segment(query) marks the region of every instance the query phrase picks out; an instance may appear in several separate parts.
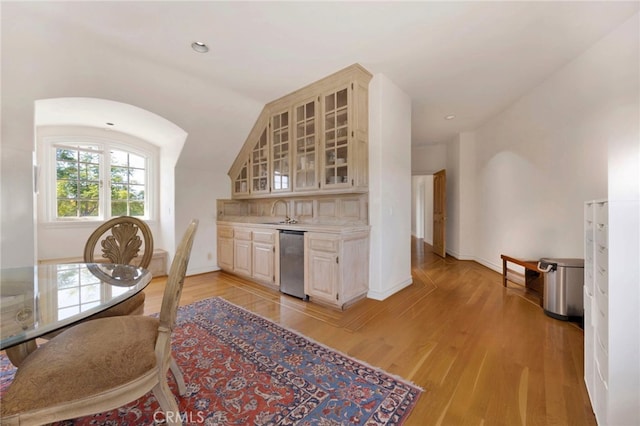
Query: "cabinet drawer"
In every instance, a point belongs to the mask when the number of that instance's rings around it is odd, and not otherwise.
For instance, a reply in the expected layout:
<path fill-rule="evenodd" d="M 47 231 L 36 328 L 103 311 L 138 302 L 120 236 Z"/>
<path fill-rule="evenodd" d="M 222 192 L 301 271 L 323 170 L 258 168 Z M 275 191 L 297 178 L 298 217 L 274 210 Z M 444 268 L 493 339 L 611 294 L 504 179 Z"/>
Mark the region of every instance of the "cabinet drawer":
<path fill-rule="evenodd" d="M 309 238 L 309 245 L 310 249 L 315 250 L 330 252 L 338 252 L 338 240 L 327 239 L 321 238 Z"/>
<path fill-rule="evenodd" d="M 584 284 L 585 291 L 591 296 L 593 296 L 594 290 L 594 283 L 595 279 L 594 278 L 593 267 L 589 265 L 589 267 L 585 262 Z"/>
<path fill-rule="evenodd" d="M 597 264 L 594 279 L 594 294 L 597 293 L 598 288 L 602 294 L 608 294 L 608 274 L 606 268 L 605 268 Z"/>
<path fill-rule="evenodd" d="M 276 238 L 277 232 L 272 231 L 268 231 L 254 230 L 253 233 L 253 241 L 256 242 L 274 244 Z"/>
<path fill-rule="evenodd" d="M 605 315 L 603 311 L 596 307 L 593 313 L 596 317 L 596 322 L 595 326 L 596 330 L 596 338 L 600 340 L 608 348 L 608 319 Z"/>
<path fill-rule="evenodd" d="M 247 229 L 240 229 L 236 228 L 234 231 L 234 236 L 236 240 L 243 240 L 250 241 L 252 238 L 252 231 Z"/>
<path fill-rule="evenodd" d="M 608 250 L 607 246 L 596 242 L 594 254 L 595 252 L 594 263 L 600 266 L 606 270 L 608 266 Z"/>
<path fill-rule="evenodd" d="M 595 234 L 595 238 L 596 248 L 599 248 L 596 246 L 603 246 L 605 249 L 608 245 L 608 226 L 606 223 L 602 223 L 598 222 L 596 225 Z"/>
<path fill-rule="evenodd" d="M 595 214 L 595 218 L 596 222 L 603 223 L 607 223 L 608 221 L 608 203 L 606 202 L 599 202 L 594 204 Z"/>
<path fill-rule="evenodd" d="M 584 290 L 583 302 L 584 306 L 584 329 L 585 339 L 587 334 L 594 335 L 595 331 L 594 327 L 596 322 L 595 315 L 597 308 L 595 305 L 595 301 L 593 296 L 589 294 L 586 288 Z"/>
<path fill-rule="evenodd" d="M 596 366 L 595 379 L 595 400 L 593 404 L 594 411 L 598 424 L 606 424 L 608 403 L 608 384 L 602 376 L 598 362 L 598 360 L 595 361 Z"/>
<path fill-rule="evenodd" d="M 608 384 L 608 354 L 606 345 L 596 335 L 595 342 L 595 359 L 599 366 L 600 373 L 603 380 Z"/>
<path fill-rule="evenodd" d="M 218 227 L 217 231 L 219 239 L 220 238 L 233 238 L 234 234 L 234 229 L 231 227 Z"/>
<path fill-rule="evenodd" d="M 593 399 L 595 382 L 595 343 L 595 331 L 593 325 L 592 307 L 593 303 L 593 298 L 587 294 L 586 289 L 585 288 L 584 299 L 584 376 L 587 388 L 590 395 Z"/>
<path fill-rule="evenodd" d="M 594 292 L 594 299 L 598 310 L 600 310 L 608 319 L 608 293 L 601 288 L 600 284 L 596 281 Z"/>

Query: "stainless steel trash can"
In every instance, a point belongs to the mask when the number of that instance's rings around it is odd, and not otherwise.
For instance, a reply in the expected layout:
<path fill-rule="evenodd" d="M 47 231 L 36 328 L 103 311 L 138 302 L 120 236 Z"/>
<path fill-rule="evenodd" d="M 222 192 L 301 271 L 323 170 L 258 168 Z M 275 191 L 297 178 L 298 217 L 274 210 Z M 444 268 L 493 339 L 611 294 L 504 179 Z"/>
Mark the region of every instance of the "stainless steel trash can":
<path fill-rule="evenodd" d="M 580 318 L 584 317 L 583 298 L 584 272 L 584 259 L 570 258 L 541 258 L 538 263 L 538 269 L 544 273 L 543 281 L 544 285 L 543 294 L 543 308 L 546 315 L 561 320 L 567 320 Z"/>

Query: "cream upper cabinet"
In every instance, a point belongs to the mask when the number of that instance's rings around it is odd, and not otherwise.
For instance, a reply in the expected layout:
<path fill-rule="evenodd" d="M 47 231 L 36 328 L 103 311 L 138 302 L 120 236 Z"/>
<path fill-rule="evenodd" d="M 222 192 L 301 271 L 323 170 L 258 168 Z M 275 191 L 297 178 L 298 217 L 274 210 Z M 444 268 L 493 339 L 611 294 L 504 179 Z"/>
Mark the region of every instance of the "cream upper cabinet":
<path fill-rule="evenodd" d="M 243 164 L 235 179 L 233 183 L 233 195 L 249 195 L 249 187 L 250 189 L 249 180 L 249 169 L 248 165 L 250 160 L 246 160 Z"/>
<path fill-rule="evenodd" d="M 319 188 L 317 175 L 318 155 L 318 122 L 317 118 L 318 104 L 319 97 L 315 97 L 294 106 L 293 110 L 294 128 L 294 191 L 314 191 Z"/>
<path fill-rule="evenodd" d="M 322 106 L 324 129 L 324 135 L 322 147 L 323 157 L 323 176 L 322 187 L 327 188 L 332 187 L 336 188 L 345 187 L 349 187 L 351 184 L 349 173 L 350 146 L 349 123 L 349 106 L 350 91 L 348 87 L 341 87 L 322 96 Z"/>
<path fill-rule="evenodd" d="M 291 191 L 292 186 L 290 168 L 291 149 L 290 130 L 290 114 L 288 109 L 277 113 L 272 116 L 270 125 L 271 155 L 271 193 L 287 192 Z"/>
<path fill-rule="evenodd" d="M 368 192 L 368 85 L 372 75 L 359 65 L 355 64 L 266 105 L 261 113 L 244 145 L 229 171 L 232 182 L 232 198 L 256 198 L 276 195 L 325 193 Z"/>
<path fill-rule="evenodd" d="M 251 166 L 251 188 L 250 190 L 252 194 L 269 193 L 269 163 L 268 159 L 269 151 L 267 135 L 267 129 L 265 128 L 256 142 L 253 147 L 249 161 Z"/>

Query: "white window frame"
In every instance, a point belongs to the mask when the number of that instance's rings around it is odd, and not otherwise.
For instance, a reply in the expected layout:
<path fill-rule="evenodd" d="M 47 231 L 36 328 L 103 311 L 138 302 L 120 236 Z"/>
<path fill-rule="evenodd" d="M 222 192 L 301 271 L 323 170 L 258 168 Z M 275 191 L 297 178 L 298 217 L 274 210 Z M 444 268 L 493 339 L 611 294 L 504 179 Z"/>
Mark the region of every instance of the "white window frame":
<path fill-rule="evenodd" d="M 45 215 L 44 222 L 52 224 L 64 224 L 102 222 L 112 218 L 109 206 L 111 201 L 109 156 L 111 150 L 125 151 L 146 158 L 145 215 L 138 218 L 147 221 L 152 221 L 156 219 L 156 214 L 159 197 L 157 181 L 158 183 L 159 154 L 157 149 L 151 145 L 146 143 L 92 136 L 84 136 L 75 134 L 67 136 L 45 136 L 42 140 L 41 151 L 42 155 L 40 163 L 40 189 L 44 191 Z M 95 151 L 102 153 L 102 161 L 100 167 L 100 172 L 104 182 L 101 186 L 101 194 L 99 212 L 98 216 L 84 217 L 57 217 L 57 199 L 56 184 L 57 180 L 56 157 L 56 148 L 78 149 L 77 144 L 84 145 L 92 145 L 99 148 Z"/>

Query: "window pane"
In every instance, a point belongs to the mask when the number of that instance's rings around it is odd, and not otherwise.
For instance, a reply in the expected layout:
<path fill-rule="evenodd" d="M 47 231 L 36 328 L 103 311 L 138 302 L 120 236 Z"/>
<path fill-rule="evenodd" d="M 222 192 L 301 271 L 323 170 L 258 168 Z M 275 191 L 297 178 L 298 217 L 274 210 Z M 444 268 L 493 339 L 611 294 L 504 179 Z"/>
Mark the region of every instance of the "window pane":
<path fill-rule="evenodd" d="M 128 197 L 127 185 L 122 184 L 118 184 L 116 185 L 112 185 L 111 188 L 111 196 L 112 200 L 126 200 Z"/>
<path fill-rule="evenodd" d="M 128 166 L 128 155 L 126 152 L 120 151 L 116 151 L 112 150 L 111 153 L 111 163 L 112 165 L 123 166 Z"/>
<path fill-rule="evenodd" d="M 80 179 L 85 180 L 91 180 L 95 181 L 99 180 L 99 165 L 93 164 L 79 164 L 79 175 Z"/>
<path fill-rule="evenodd" d="M 81 162 L 99 164 L 100 160 L 100 154 L 96 152 L 79 151 L 79 161 Z"/>
<path fill-rule="evenodd" d="M 78 217 L 77 210 L 77 201 L 58 200 L 57 213 L 58 217 Z"/>
<path fill-rule="evenodd" d="M 78 175 L 77 164 L 76 162 L 58 161 L 56 165 L 57 179 L 77 179 Z"/>
<path fill-rule="evenodd" d="M 146 167 L 146 160 L 144 157 L 133 154 L 129 154 L 129 167 L 143 169 L 147 168 Z"/>
<path fill-rule="evenodd" d="M 141 169 L 130 169 L 129 178 L 129 182 L 132 184 L 144 184 L 146 175 L 145 170 Z"/>
<path fill-rule="evenodd" d="M 105 220 L 112 217 L 130 214 L 145 216 L 145 205 L 147 205 L 147 171 L 150 158 L 143 155 L 130 153 L 122 149 L 110 149 L 108 140 L 96 144 L 84 142 L 77 137 L 64 141 L 66 146 L 51 147 L 55 150 L 56 208 L 57 217 L 66 218 L 98 217 L 104 215 Z M 259 143 L 267 146 L 266 129 Z M 109 177 L 102 176 L 103 170 L 108 170 Z M 110 201 L 108 205 L 101 205 L 105 200 Z M 102 181 L 110 183 L 103 187 Z M 109 153 L 106 157 L 103 153 Z"/>
<path fill-rule="evenodd" d="M 118 201 L 116 202 L 112 202 L 111 205 L 111 215 L 115 217 L 116 216 L 120 216 L 127 215 L 127 203 L 125 202 Z"/>
<path fill-rule="evenodd" d="M 99 214 L 99 205 L 97 201 L 80 201 L 80 208 L 79 217 L 97 217 Z"/>
<path fill-rule="evenodd" d="M 144 200 L 144 195 L 145 191 L 144 190 L 144 186 L 140 185 L 132 185 L 131 184 L 129 194 L 130 192 L 130 197 L 128 197 L 132 200 Z"/>
<path fill-rule="evenodd" d="M 99 184 L 99 164 L 101 157 L 100 153 L 84 149 L 56 148 L 56 184 L 57 210 L 57 217 L 69 218 L 74 217 L 97 216 L 99 212 L 100 189 Z M 93 149 L 87 145 L 87 149 Z"/>
<path fill-rule="evenodd" d="M 112 182 L 117 183 L 128 182 L 128 169 L 123 167 L 111 167 L 111 178 Z"/>
<path fill-rule="evenodd" d="M 131 202 L 130 205 L 130 210 L 129 215 L 134 216 L 144 216 L 144 203 L 142 202 Z"/>
<path fill-rule="evenodd" d="M 57 181 L 57 199 L 69 199 L 76 198 L 77 194 L 77 185 L 76 181 Z"/>
<path fill-rule="evenodd" d="M 80 185 L 80 199 L 91 200 L 99 200 L 99 186 L 97 183 L 93 183 L 81 182 Z"/>

